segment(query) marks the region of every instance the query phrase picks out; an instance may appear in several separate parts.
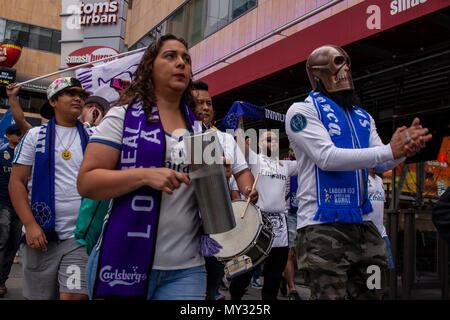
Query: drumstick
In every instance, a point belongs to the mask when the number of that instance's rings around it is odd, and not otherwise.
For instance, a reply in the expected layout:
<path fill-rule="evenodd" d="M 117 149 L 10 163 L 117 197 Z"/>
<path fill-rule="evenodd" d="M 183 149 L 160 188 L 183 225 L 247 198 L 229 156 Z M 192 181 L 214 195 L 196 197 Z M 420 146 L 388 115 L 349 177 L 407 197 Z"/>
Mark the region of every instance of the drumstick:
<path fill-rule="evenodd" d="M 242 219 L 244 218 L 248 207 L 250 202 L 250 195 L 247 201 L 246 205 L 243 212 L 241 216 L 241 220 Z M 260 175 L 260 173 L 258 173 L 253 185 L 250 194 L 254 190 Z"/>

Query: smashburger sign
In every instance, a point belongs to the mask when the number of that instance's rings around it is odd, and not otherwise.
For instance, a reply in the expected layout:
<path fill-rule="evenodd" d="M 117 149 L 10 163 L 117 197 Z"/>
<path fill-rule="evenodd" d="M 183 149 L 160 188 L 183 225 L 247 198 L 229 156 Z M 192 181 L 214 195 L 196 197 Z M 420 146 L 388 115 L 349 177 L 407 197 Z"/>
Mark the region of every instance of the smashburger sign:
<path fill-rule="evenodd" d="M 109 57 L 119 54 L 119 52 L 113 48 L 101 46 L 92 46 L 88 47 L 84 47 L 73 52 L 66 57 L 66 63 L 69 67 L 73 67 L 82 64 L 86 63 L 93 62 Z M 110 61 L 106 60 L 105 62 Z"/>

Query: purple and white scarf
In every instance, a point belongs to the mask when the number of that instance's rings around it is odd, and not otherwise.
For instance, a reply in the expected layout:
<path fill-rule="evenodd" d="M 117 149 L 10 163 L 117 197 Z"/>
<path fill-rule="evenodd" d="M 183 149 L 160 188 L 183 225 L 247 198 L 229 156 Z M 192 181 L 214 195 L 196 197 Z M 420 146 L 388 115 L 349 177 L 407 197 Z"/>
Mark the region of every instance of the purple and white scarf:
<path fill-rule="evenodd" d="M 162 192 L 149 187 L 143 187 L 116 199 L 104 231 L 104 235 L 100 245 L 97 273 L 94 289 L 94 298 L 122 297 L 139 298 L 146 299 L 148 288 L 148 281 L 152 268 L 156 245 L 158 223 Z M 120 160 L 117 170 L 123 170 L 134 168 L 143 168 L 162 167 L 165 159 L 165 134 L 161 123 L 157 106 L 153 107 L 151 118 L 147 121 L 141 100 L 137 100 L 130 103 L 125 117 Z M 187 106 L 183 104 L 183 112 L 187 119 L 186 123 L 191 126 L 192 131 L 197 131 L 196 118 Z"/>

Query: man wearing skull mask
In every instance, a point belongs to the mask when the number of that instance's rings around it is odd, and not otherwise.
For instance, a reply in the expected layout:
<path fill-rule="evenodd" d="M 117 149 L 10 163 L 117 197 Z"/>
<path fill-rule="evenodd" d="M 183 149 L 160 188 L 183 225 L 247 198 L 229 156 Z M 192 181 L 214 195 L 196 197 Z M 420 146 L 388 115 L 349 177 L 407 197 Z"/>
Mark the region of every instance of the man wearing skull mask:
<path fill-rule="evenodd" d="M 358 106 L 352 78 L 350 58 L 342 48 L 331 45 L 325 45 L 314 50 L 310 55 L 306 64 L 307 71 L 313 90 L 304 102 L 294 103 L 289 109 L 286 116 L 286 131 L 297 158 L 299 178 L 300 183 L 297 196 L 299 203 L 297 214 L 297 256 L 299 268 L 305 271 L 311 291 L 311 299 L 344 299 L 347 292 L 350 299 L 380 299 L 383 293 L 387 260 L 384 242 L 374 224 L 369 221 L 368 214 L 373 211 L 367 194 L 368 167 L 383 171 L 394 167 L 408 156 L 412 156 L 432 138 L 427 129 L 422 128 L 419 119 L 415 118 L 410 128 L 402 127 L 397 129 L 388 145 L 383 144 L 377 133 L 374 120 L 368 113 Z M 379 267 L 381 279 L 372 286 L 368 286 L 369 278 L 373 273 L 368 272 L 368 267 L 373 265 Z"/>

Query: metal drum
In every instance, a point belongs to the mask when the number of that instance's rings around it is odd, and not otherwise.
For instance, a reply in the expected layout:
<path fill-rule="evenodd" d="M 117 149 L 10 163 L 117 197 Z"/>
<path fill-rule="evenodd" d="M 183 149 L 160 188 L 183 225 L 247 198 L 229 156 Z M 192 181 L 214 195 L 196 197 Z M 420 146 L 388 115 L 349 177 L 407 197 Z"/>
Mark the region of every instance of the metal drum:
<path fill-rule="evenodd" d="M 187 153 L 191 164 L 190 174 L 191 184 L 193 185 L 203 224 L 203 229 L 206 234 L 214 234 L 226 232 L 234 228 L 236 225 L 230 198 L 230 193 L 222 161 L 223 150 L 220 144 L 216 130 L 208 130 L 207 132 L 192 134 L 184 139 Z"/>
<path fill-rule="evenodd" d="M 246 201 L 240 200 L 234 200 L 232 203 L 236 223 L 236 227 L 229 231 L 224 233 L 211 235 L 211 237 L 221 245 L 222 249 L 214 256 L 225 263 L 225 271 L 228 276 L 233 277 L 238 274 L 249 270 L 264 261 L 271 249 L 274 237 L 272 230 L 272 224 L 269 218 L 262 214 L 258 208 L 250 203 L 245 216 L 242 220 L 241 215 L 246 205 Z"/>

